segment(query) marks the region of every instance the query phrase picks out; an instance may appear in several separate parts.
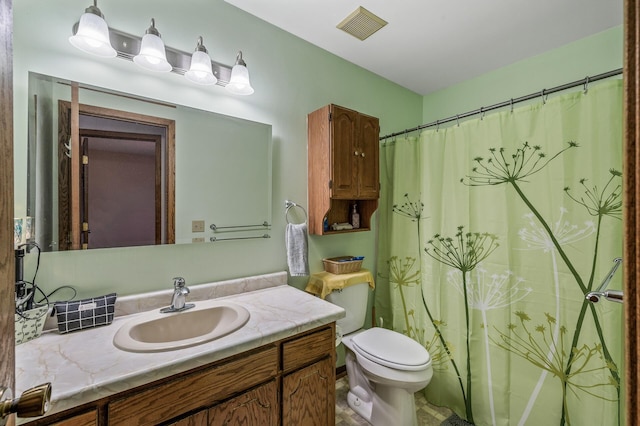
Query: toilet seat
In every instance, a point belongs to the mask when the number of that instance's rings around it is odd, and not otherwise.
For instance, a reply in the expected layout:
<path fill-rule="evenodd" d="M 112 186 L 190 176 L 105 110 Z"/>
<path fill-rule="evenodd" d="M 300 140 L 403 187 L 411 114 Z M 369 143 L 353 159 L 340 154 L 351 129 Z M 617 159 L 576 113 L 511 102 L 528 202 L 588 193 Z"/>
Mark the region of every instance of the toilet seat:
<path fill-rule="evenodd" d="M 354 350 L 367 359 L 375 363 L 391 368 L 404 371 L 417 371 L 425 369 L 430 365 L 431 361 L 428 351 L 417 342 L 406 336 L 394 331 L 378 327 L 375 327 L 357 334 L 353 337 L 352 341 Z"/>

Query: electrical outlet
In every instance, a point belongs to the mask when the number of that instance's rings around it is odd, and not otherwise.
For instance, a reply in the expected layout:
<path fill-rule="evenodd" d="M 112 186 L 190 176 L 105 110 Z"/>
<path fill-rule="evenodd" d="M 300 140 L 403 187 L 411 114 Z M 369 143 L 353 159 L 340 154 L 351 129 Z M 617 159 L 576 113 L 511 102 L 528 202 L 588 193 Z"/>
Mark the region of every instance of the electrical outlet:
<path fill-rule="evenodd" d="M 204 220 L 195 220 L 193 221 L 192 222 L 192 232 L 204 232 Z"/>
<path fill-rule="evenodd" d="M 204 238 L 202 237 L 195 237 L 197 238 L 192 238 L 192 243 L 204 243 Z"/>

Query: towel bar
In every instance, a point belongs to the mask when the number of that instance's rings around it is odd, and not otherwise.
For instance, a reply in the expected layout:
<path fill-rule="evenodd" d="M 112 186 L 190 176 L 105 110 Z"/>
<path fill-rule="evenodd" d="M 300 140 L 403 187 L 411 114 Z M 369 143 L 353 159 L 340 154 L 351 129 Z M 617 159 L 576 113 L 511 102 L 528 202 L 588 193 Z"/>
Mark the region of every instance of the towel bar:
<path fill-rule="evenodd" d="M 216 226 L 218 225 L 212 223 L 209 228 L 215 232 L 221 229 L 230 229 L 249 228 L 266 227 L 270 227 L 271 225 L 266 221 L 265 220 L 262 224 L 248 225 L 226 226 Z"/>
<path fill-rule="evenodd" d="M 269 234 L 264 234 L 260 236 L 236 237 L 224 238 L 213 237 L 210 237 L 210 242 L 223 241 L 234 240 L 255 239 L 260 238 L 264 239 L 271 238 Z"/>

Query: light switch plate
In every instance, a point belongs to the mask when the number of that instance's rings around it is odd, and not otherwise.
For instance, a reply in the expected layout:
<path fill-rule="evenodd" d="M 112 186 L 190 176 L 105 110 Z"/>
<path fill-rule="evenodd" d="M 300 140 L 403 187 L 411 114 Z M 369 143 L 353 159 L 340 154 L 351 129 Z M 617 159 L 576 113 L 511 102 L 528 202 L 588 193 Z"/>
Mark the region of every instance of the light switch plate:
<path fill-rule="evenodd" d="M 192 232 L 204 232 L 204 220 L 195 220 L 193 221 L 192 222 Z"/>

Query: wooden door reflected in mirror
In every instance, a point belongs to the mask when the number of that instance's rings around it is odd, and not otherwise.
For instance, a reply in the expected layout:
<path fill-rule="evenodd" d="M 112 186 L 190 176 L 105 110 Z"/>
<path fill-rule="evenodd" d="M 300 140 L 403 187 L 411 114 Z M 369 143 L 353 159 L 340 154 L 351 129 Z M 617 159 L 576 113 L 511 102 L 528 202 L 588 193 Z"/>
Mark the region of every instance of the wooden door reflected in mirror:
<path fill-rule="evenodd" d="M 175 240 L 174 170 L 175 158 L 175 121 L 122 111 L 86 105 L 78 105 L 78 120 L 72 118 L 72 103 L 59 100 L 58 117 L 58 238 L 59 250 L 69 250 L 94 248 L 124 247 L 161 244 L 173 244 Z M 77 135 L 78 145 L 74 150 L 73 135 Z M 73 152 L 83 153 L 75 161 Z"/>
<path fill-rule="evenodd" d="M 150 245 L 167 243 L 166 227 L 163 218 L 165 204 L 162 192 L 163 183 L 162 150 L 162 139 L 159 135 L 80 129 L 82 159 L 80 216 L 81 224 L 81 246 L 85 249 Z"/>

